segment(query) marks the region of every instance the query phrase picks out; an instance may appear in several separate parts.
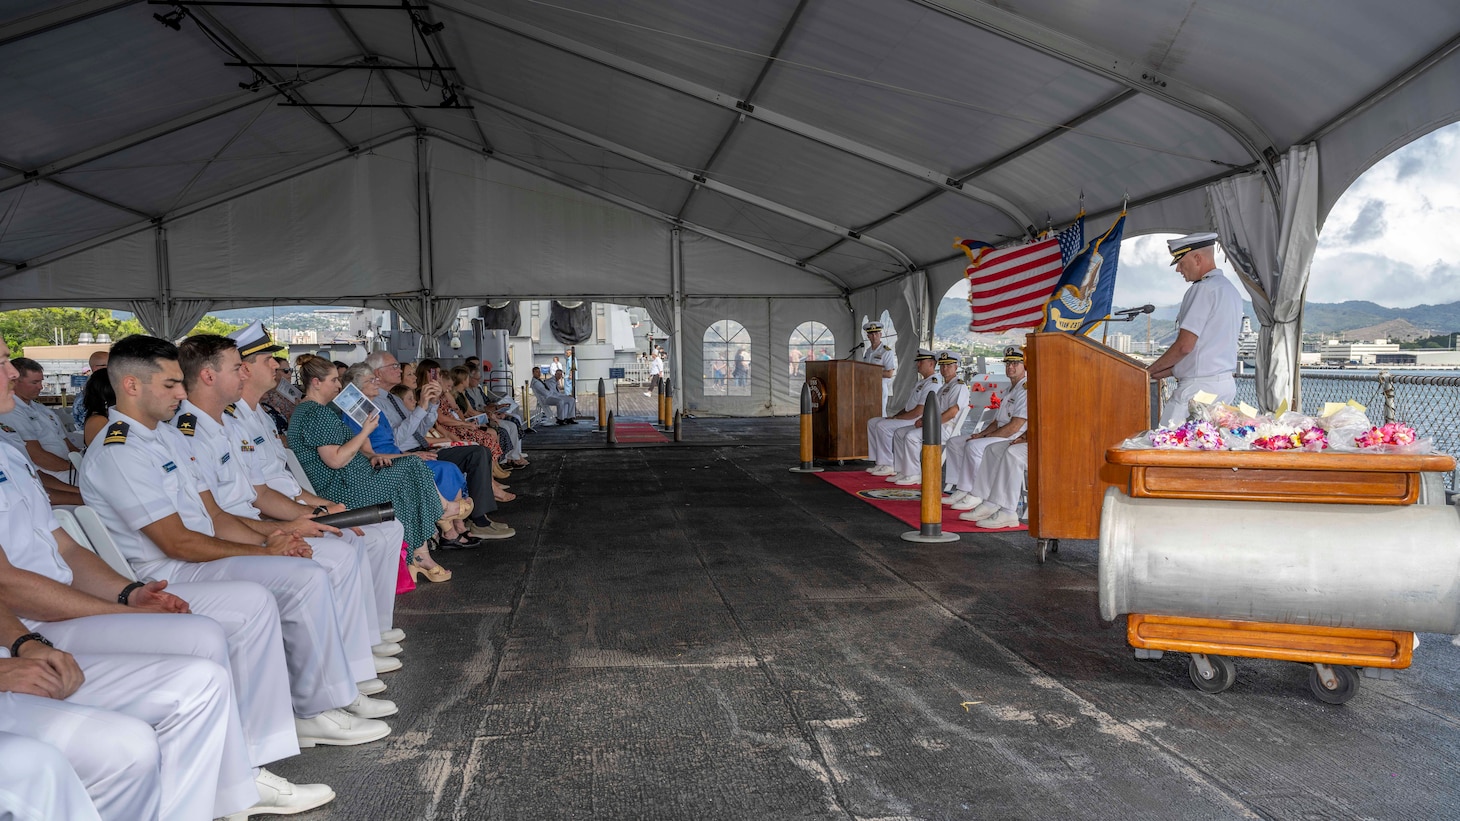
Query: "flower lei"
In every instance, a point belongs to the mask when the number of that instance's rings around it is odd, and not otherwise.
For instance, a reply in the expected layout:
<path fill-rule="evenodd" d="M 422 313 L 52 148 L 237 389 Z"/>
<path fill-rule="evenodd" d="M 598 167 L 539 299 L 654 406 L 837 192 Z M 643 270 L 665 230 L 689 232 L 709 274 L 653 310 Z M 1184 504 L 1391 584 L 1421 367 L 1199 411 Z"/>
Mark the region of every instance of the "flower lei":
<path fill-rule="evenodd" d="M 1159 428 L 1151 431 L 1149 437 L 1153 446 L 1160 449 L 1223 450 L 1225 446 L 1220 433 L 1216 427 L 1209 422 L 1201 421 L 1186 423 L 1177 427 Z"/>
<path fill-rule="evenodd" d="M 1271 423 L 1257 425 L 1251 443 L 1255 448 L 1273 451 L 1294 450 L 1318 451 L 1328 448 L 1327 432 L 1318 426 L 1302 428 Z"/>
<path fill-rule="evenodd" d="M 1355 438 L 1355 444 L 1361 448 L 1370 448 L 1388 445 L 1393 446 L 1402 446 L 1409 445 L 1415 442 L 1417 437 L 1415 430 L 1411 427 L 1402 423 L 1391 422 L 1379 427 L 1374 427 Z"/>

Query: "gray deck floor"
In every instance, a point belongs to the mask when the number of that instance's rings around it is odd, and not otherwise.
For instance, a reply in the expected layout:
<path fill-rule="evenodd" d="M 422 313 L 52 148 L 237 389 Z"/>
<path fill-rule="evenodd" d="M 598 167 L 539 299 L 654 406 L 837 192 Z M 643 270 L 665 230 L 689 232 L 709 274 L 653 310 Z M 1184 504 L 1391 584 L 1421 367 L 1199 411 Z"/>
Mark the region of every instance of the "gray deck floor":
<path fill-rule="evenodd" d="M 1460 651 L 1441 636 L 1424 636 L 1413 667 L 1393 681 L 1371 681 L 1343 708 L 1319 704 L 1308 694 L 1306 666 L 1241 659 L 1234 689 L 1215 697 L 1196 692 L 1187 679 L 1185 655 L 1138 663 L 1124 643 L 1123 626 L 1102 626 L 1096 616 L 1095 545 L 1067 542 L 1048 565 L 1036 566 L 1028 534 L 966 535 L 957 544 L 923 547 L 898 540 L 905 526 L 812 477 L 791 474 L 793 419 L 760 421 L 696 420 L 684 445 L 586 450 L 588 424 L 545 431 L 528 440 L 535 465 L 510 482 L 523 496 L 499 516 L 520 530 L 515 541 L 438 557 L 457 577 L 398 598 L 398 624 L 408 632 L 403 670 L 385 677 L 402 709 L 389 739 L 359 748 L 316 748 L 274 767 L 288 778 L 329 782 L 340 794 L 334 804 L 299 819 L 826 819 L 959 818 L 1264 819 L 1447 818 L 1459 817 Z"/>

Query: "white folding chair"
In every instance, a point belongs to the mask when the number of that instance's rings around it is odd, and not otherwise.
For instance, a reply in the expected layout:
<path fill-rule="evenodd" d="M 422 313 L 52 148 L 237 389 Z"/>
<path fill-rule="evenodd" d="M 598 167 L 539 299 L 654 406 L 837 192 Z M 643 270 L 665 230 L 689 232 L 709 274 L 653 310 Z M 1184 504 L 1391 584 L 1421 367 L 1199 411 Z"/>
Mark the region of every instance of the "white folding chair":
<path fill-rule="evenodd" d="M 287 465 L 290 471 L 303 490 L 311 494 L 317 494 L 295 453 L 290 449 L 286 447 L 284 450 Z"/>
<path fill-rule="evenodd" d="M 79 543 L 89 548 L 105 561 L 107 565 L 121 576 L 136 581 L 137 577 L 97 514 L 92 508 L 81 506 L 72 511 L 74 522 L 82 530 L 80 535 L 70 528 L 66 529 Z M 62 526 L 66 527 L 65 521 L 61 520 Z"/>
<path fill-rule="evenodd" d="M 79 480 L 80 473 L 84 454 L 80 452 L 71 452 L 67 454 L 76 478 Z"/>

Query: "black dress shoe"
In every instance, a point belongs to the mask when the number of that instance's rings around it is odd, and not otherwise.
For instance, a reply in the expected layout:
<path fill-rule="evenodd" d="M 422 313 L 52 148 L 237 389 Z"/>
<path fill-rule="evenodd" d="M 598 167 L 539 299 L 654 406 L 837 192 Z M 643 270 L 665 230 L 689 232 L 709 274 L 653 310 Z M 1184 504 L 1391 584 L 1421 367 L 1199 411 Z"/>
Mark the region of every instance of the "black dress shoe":
<path fill-rule="evenodd" d="M 481 546 L 482 540 L 472 536 L 464 534 L 450 540 L 444 538 L 440 539 L 438 549 L 447 551 L 454 550 L 473 549 Z"/>

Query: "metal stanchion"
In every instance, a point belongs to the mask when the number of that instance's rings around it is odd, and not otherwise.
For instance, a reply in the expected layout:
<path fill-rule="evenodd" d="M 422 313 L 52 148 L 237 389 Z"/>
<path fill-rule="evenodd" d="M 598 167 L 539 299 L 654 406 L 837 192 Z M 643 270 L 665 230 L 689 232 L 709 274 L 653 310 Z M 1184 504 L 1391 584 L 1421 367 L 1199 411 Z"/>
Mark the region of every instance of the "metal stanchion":
<path fill-rule="evenodd" d="M 673 432 L 673 442 L 679 442 L 683 441 L 682 436 L 682 429 L 681 424 L 682 414 L 677 410 L 674 415 Z"/>
<path fill-rule="evenodd" d="M 615 425 L 615 415 L 610 411 L 607 415 L 605 426 L 606 436 L 606 444 L 611 445 L 617 445 Z"/>
<path fill-rule="evenodd" d="M 600 377 L 598 381 L 597 398 L 597 430 L 602 431 L 606 430 L 607 422 L 606 385 L 604 378 Z"/>
<path fill-rule="evenodd" d="M 812 422 L 813 406 L 810 382 L 802 384 L 800 410 L 800 466 L 788 469 L 792 472 L 807 473 L 823 472 L 823 469 L 814 465 Z"/>
<path fill-rule="evenodd" d="M 657 405 L 657 417 L 658 423 L 662 428 L 665 420 L 664 415 L 664 406 L 665 408 L 664 395 L 667 380 L 662 377 L 657 387 L 657 393 L 656 397 Z"/>
<path fill-rule="evenodd" d="M 673 390 L 672 379 L 665 378 L 664 383 L 664 419 L 663 426 L 665 430 L 669 430 L 673 424 L 676 413 L 674 409 Z"/>
<path fill-rule="evenodd" d="M 525 428 L 529 430 L 533 429 L 532 422 L 533 414 L 528 410 L 529 406 L 528 401 L 529 392 L 526 384 L 524 384 L 521 390 L 521 398 L 519 406 L 523 411 Z"/>
<path fill-rule="evenodd" d="M 936 393 L 929 393 L 925 399 L 922 423 L 923 427 L 923 443 L 921 451 L 921 510 L 919 530 L 906 532 L 901 535 L 902 540 L 924 543 L 943 543 L 957 541 L 961 538 L 956 534 L 942 532 L 942 445 L 941 414 L 938 405 Z"/>

